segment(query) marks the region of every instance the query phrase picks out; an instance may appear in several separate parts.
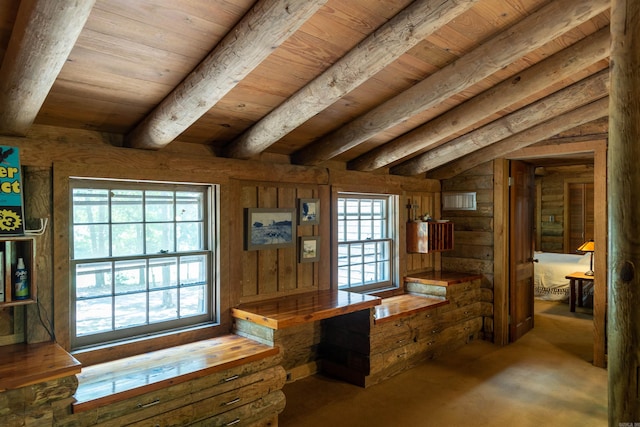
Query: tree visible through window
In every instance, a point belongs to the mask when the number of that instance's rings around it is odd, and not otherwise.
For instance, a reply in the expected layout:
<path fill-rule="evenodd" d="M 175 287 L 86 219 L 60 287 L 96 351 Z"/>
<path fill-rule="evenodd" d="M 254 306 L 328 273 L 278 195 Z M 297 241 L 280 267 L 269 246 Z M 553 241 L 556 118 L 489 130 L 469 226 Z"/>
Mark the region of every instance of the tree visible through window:
<path fill-rule="evenodd" d="M 72 281 L 72 339 L 74 348 L 155 333 L 202 323 L 213 320 L 215 287 L 212 278 L 213 260 L 210 233 L 212 186 L 78 179 L 72 179 L 71 184 L 71 210 L 72 226 L 70 274 Z"/>
<path fill-rule="evenodd" d="M 394 243 L 393 214 L 393 198 L 386 195 L 356 194 L 340 193 L 337 201 L 338 279 L 338 289 L 354 291 L 365 291 L 392 286 L 392 265 Z"/>

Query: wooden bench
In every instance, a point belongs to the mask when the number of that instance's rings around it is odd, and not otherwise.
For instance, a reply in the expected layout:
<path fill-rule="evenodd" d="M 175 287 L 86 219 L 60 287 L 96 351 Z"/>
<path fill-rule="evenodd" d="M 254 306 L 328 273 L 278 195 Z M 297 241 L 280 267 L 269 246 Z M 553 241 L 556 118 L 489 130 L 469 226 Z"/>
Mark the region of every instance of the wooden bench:
<path fill-rule="evenodd" d="M 59 410 L 56 416 L 56 422 L 65 425 L 87 426 L 105 422 L 120 425 L 139 423 L 143 425 L 165 425 L 174 421 L 205 422 L 215 425 L 230 425 L 240 420 L 244 423 L 266 420 L 277 423 L 277 415 L 284 409 L 285 399 L 281 389 L 285 382 L 286 374 L 280 365 L 281 357 L 279 349 L 256 342 L 247 338 L 231 334 L 210 339 L 87 367 L 78 376 L 79 385 L 74 396 L 75 400 L 68 411 Z"/>
<path fill-rule="evenodd" d="M 419 312 L 436 308 L 449 303 L 446 299 L 409 294 L 400 295 L 383 299 L 381 304 L 375 307 L 374 323 L 379 324 L 392 321 L 396 319 L 408 316 Z"/>

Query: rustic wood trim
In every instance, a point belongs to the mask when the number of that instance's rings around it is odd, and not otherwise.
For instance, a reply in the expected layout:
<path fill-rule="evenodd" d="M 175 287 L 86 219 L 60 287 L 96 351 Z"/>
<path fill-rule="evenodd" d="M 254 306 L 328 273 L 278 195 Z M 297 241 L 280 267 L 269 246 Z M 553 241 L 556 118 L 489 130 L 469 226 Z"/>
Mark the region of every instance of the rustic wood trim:
<path fill-rule="evenodd" d="M 70 351 L 70 316 L 69 261 L 70 257 L 69 248 L 69 238 L 72 234 L 70 227 L 69 188 L 68 178 L 71 174 L 69 170 L 62 166 L 53 168 L 53 229 L 54 233 L 53 238 L 53 281 L 59 286 L 54 286 L 53 310 L 54 328 L 57 343 L 61 345 L 66 351 Z"/>
<path fill-rule="evenodd" d="M 335 131 L 293 154 L 292 162 L 298 164 L 315 165 L 346 152 L 377 134 L 429 108 L 487 77 L 566 32 L 607 10 L 610 5 L 608 0 L 568 0 L 561 3 L 551 2 L 454 62 L 428 77 L 404 92 L 385 102 Z"/>
<path fill-rule="evenodd" d="M 608 201 L 607 190 L 607 141 L 599 141 L 594 152 L 594 200 L 600 201 L 594 205 L 594 241 L 599 254 L 594 259 L 594 285 L 594 310 L 594 365 L 603 368 L 607 366 L 607 311 L 609 262 L 608 257 L 608 251 L 609 243 L 607 219 L 607 205 L 604 201 Z"/>
<path fill-rule="evenodd" d="M 243 209 L 244 203 L 248 203 L 245 193 L 242 188 L 242 181 L 231 178 L 229 186 L 229 193 L 234 196 L 229 200 L 229 209 L 232 215 L 229 225 L 229 250 L 230 254 L 243 254 L 244 238 L 244 214 Z M 242 300 L 244 288 L 244 275 L 251 271 L 255 271 L 255 269 L 244 268 L 245 255 L 229 257 L 228 271 L 230 292 L 230 303 L 229 307 L 233 307 L 239 304 Z"/>
<path fill-rule="evenodd" d="M 3 144 L 19 147 L 21 163 L 26 166 L 52 167 L 55 162 L 74 164 L 88 169 L 108 166 L 117 171 L 131 171 L 132 169 L 163 170 L 188 174 L 200 174 L 219 181 L 231 178 L 256 181 L 303 184 L 327 184 L 329 180 L 329 170 L 319 167 L 307 167 L 278 163 L 266 163 L 258 161 L 229 159 L 217 157 L 209 150 L 195 151 L 176 149 L 180 144 L 172 144 L 161 151 L 135 150 L 118 146 L 118 138 L 111 134 L 80 130 L 56 128 L 34 125 L 26 137 L 2 137 Z"/>
<path fill-rule="evenodd" d="M 287 0 L 260 0 L 242 19 L 200 64 L 197 68 L 182 81 L 125 139 L 127 145 L 134 148 L 159 149 L 169 144 L 191 125 L 207 112 L 225 95 L 272 53 L 274 49 L 286 40 L 328 0 L 312 0 L 301 2 L 291 2 Z"/>
<path fill-rule="evenodd" d="M 330 242 L 331 244 L 331 269 L 330 273 L 331 279 L 331 289 L 338 289 L 338 278 L 337 259 L 338 243 L 337 238 L 331 238 Z M 337 233 L 337 216 L 335 213 L 334 207 L 337 206 L 338 193 L 342 190 L 336 186 L 330 186 L 330 190 L 331 204 L 332 210 L 330 220 L 332 235 Z"/>
<path fill-rule="evenodd" d="M 364 171 L 370 171 L 380 168 L 425 149 L 433 148 L 455 134 L 490 117 L 501 110 L 513 105 L 574 74 L 586 67 L 608 57 L 610 42 L 608 26 L 575 44 L 528 68 L 478 95 L 459 106 L 452 109 L 412 131 L 349 162 L 349 169 Z"/>
<path fill-rule="evenodd" d="M 27 133 L 78 38 L 92 10 L 95 0 L 85 0 L 78 2 L 52 2 L 48 0 L 21 1 L 11 37 L 0 70 L 0 132 L 7 134 L 23 135 Z"/>
<path fill-rule="evenodd" d="M 242 159 L 248 159 L 264 150 L 303 123 L 363 83 L 431 34 L 470 8 L 478 0 L 467 0 L 447 2 L 436 0 L 420 0 L 413 3 L 379 28 L 316 78 L 305 86 L 231 143 L 224 152 L 227 157 Z"/>
<path fill-rule="evenodd" d="M 542 211 L 541 213 L 542 205 L 542 186 L 540 180 L 536 179 L 536 196 L 535 219 L 535 250 L 540 250 L 541 246 L 542 222 Z"/>
<path fill-rule="evenodd" d="M 509 213 L 509 164 L 507 159 L 497 159 L 494 163 L 494 230 L 493 234 L 494 246 L 493 274 L 494 322 L 494 343 L 500 346 L 508 345 L 509 341 L 509 231 L 508 223 Z"/>
<path fill-rule="evenodd" d="M 330 226 L 334 213 L 334 206 L 331 202 L 331 187 L 326 185 L 319 186 L 320 213 L 321 223 L 318 227 L 321 240 L 320 262 L 315 263 L 318 275 L 318 289 L 323 290 L 332 288 L 331 276 L 332 266 L 332 257 L 331 246 L 333 231 L 335 229 Z"/>

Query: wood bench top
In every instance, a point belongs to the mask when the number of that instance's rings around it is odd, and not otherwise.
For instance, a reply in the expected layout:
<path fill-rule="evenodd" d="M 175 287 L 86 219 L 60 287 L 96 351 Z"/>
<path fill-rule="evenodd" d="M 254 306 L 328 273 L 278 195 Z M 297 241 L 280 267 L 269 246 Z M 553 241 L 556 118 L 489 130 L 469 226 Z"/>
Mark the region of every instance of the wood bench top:
<path fill-rule="evenodd" d="M 278 354 L 280 348 L 268 346 L 246 338 L 235 335 L 225 335 L 225 336 L 209 339 L 100 364 L 85 367 L 78 376 L 79 386 L 74 396 L 76 401 L 73 405 L 74 413 L 85 411 L 174 385 Z"/>
<path fill-rule="evenodd" d="M 42 342 L 44 343 L 30 344 L 22 343 L 3 346 L 0 352 L 0 392 L 19 388 L 76 374 L 81 371 L 81 363 L 55 342 Z"/>
<path fill-rule="evenodd" d="M 478 274 L 454 272 L 442 271 L 433 271 L 431 272 L 427 272 L 408 275 L 404 279 L 405 282 L 415 282 L 439 286 L 448 286 L 483 278 L 482 275 Z"/>
<path fill-rule="evenodd" d="M 379 305 L 382 300 L 378 297 L 363 294 L 337 290 L 321 290 L 287 296 L 259 302 L 243 304 L 230 310 L 234 318 L 243 319 L 274 329 L 280 329 L 350 313 L 370 308 Z"/>
<path fill-rule="evenodd" d="M 377 324 L 391 321 L 399 317 L 407 316 L 419 312 L 436 308 L 444 305 L 449 304 L 449 300 L 410 294 L 404 294 L 383 299 L 382 304 L 375 307 L 375 318 L 374 322 Z"/>

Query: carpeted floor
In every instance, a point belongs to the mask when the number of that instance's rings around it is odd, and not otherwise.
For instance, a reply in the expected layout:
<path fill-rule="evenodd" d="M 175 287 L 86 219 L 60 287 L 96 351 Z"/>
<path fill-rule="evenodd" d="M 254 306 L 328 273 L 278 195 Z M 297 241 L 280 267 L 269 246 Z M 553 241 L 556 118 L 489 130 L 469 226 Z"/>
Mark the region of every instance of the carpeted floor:
<path fill-rule="evenodd" d="M 449 356 L 425 362 L 382 383 L 365 389 L 319 375 L 313 376 L 285 385 L 284 390 L 288 405 L 278 419 L 280 427 L 359 427 L 431 426 L 462 427 L 528 427 L 583 427 L 607 425 L 607 371 L 592 365 L 593 320 L 589 309 L 578 308 L 576 313 L 569 312 L 568 304 L 536 301 L 535 328 L 517 342 L 501 348 L 486 342 L 476 341 L 462 347 Z"/>

